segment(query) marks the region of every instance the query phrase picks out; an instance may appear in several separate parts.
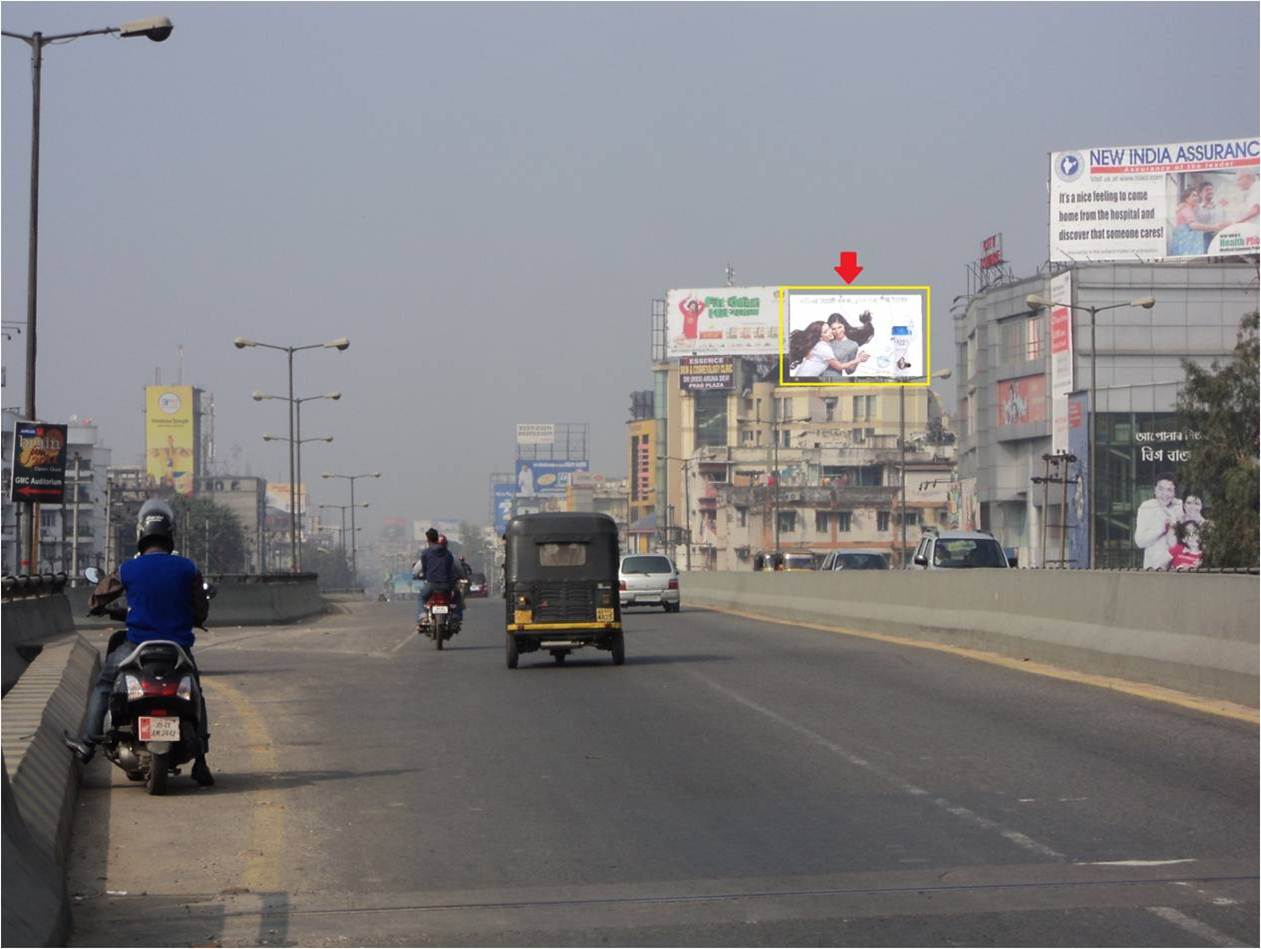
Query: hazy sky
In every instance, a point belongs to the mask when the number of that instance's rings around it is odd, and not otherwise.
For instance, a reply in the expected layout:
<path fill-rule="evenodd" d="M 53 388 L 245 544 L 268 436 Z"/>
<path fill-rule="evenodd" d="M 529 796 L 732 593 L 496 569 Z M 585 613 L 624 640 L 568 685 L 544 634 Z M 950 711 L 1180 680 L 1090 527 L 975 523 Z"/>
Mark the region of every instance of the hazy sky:
<path fill-rule="evenodd" d="M 284 433 L 284 403 L 250 401 L 251 390 L 284 391 L 284 355 L 231 347 L 237 334 L 292 346 L 349 335 L 348 352 L 317 351 L 297 356 L 298 396 L 342 389 L 344 400 L 306 405 L 304 435 L 334 434 L 336 442 L 306 446 L 304 471 L 385 472 L 358 493 L 374 505 L 367 518 L 452 514 L 486 522 L 489 472 L 512 470 L 515 422 L 586 421 L 592 425 L 592 469 L 624 477 L 628 392 L 650 386 L 650 301 L 671 287 L 721 285 L 730 260 L 739 285 L 833 282 L 838 250 L 858 250 L 864 282 L 933 285 L 935 366 L 952 364 L 950 305 L 983 236 L 1001 230 L 1017 273 L 1029 273 L 1046 258 L 1046 153 L 1064 148 L 1250 136 L 1258 131 L 1258 6 L 1254 4 L 736 4 L 4 4 L 3 26 L 13 32 L 71 32 L 166 13 L 176 25 L 167 43 L 99 36 L 45 49 L 42 122 L 38 405 L 43 418 L 94 417 L 120 463 L 137 461 L 143 446 L 143 384 L 175 381 L 178 346 L 184 346 L 184 380 L 215 393 L 220 457 L 275 480 L 288 480 L 284 444 L 263 444 L 262 432 Z M 28 46 L 3 39 L 3 320 L 25 321 L 31 89 Z M 23 335 L 5 343 L 5 406 L 23 403 Z M 315 503 L 345 503 L 345 484 L 312 478 Z"/>

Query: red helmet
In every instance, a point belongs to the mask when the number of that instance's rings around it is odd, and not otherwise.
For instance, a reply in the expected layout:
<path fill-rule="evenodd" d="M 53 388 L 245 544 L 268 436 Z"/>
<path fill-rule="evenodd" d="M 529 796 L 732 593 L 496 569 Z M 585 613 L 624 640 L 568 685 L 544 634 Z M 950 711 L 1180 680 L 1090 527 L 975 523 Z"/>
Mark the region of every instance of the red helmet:
<path fill-rule="evenodd" d="M 439 534 L 438 541 L 439 546 L 447 547 L 448 542 L 447 538 L 445 534 Z"/>

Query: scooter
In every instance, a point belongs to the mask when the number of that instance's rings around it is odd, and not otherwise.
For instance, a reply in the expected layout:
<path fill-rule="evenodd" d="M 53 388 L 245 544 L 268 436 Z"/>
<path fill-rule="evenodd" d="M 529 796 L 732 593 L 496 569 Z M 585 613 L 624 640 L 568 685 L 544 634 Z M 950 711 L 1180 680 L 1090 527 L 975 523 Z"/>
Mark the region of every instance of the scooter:
<path fill-rule="evenodd" d="M 130 781 L 144 782 L 149 795 L 166 794 L 168 775 L 179 775 L 181 766 L 195 761 L 204 751 L 201 738 L 205 707 L 195 665 L 182 646 L 170 640 L 152 640 L 136 645 L 120 665 L 109 700 L 102 733 L 97 742 L 107 759 L 122 769 Z M 106 654 L 125 644 L 128 630 L 119 629 L 111 635 Z M 126 609 L 112 604 L 105 612 L 111 619 L 126 620 Z M 84 575 L 93 583 L 99 582 L 101 574 L 96 568 L 88 568 Z M 216 592 L 213 584 L 205 584 L 207 596 L 213 598 Z"/>
<path fill-rule="evenodd" d="M 434 640 L 436 649 L 442 650 L 444 643 L 461 630 L 461 622 L 456 618 L 453 594 L 445 591 L 433 591 L 429 595 L 418 625 L 418 634 L 425 635 Z"/>

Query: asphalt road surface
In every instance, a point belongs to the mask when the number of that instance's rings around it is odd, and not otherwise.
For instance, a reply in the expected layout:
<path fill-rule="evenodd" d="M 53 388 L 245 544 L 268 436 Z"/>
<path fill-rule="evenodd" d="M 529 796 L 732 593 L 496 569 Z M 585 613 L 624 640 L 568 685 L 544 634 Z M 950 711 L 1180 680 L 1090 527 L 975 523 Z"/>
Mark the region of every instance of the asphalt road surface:
<path fill-rule="evenodd" d="M 88 769 L 69 864 L 76 945 L 932 945 L 1229 946 L 1258 944 L 1258 732 L 1254 724 L 933 651 L 700 611 L 627 613 L 627 665 L 614 668 L 607 652 L 580 650 L 559 666 L 545 653 L 525 654 L 515 672 L 504 667 L 502 600 L 474 601 L 463 633 L 442 653 L 414 634 L 411 605 L 362 603 L 303 627 L 215 629 L 198 640 L 210 713 L 216 788 L 198 789 L 186 775 L 172 780 L 169 796 L 155 799 L 103 761 Z"/>

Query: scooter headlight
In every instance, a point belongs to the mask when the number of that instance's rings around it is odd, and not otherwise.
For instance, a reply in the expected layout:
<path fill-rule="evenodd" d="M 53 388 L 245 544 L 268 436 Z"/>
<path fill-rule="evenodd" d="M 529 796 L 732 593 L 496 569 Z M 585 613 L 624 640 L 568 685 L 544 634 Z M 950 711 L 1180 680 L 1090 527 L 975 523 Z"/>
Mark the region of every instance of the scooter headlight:
<path fill-rule="evenodd" d="M 176 694 L 179 699 L 192 702 L 194 682 L 191 676 L 185 675 L 180 681 Z"/>
<path fill-rule="evenodd" d="M 136 701 L 145 697 L 145 692 L 139 679 L 133 675 L 127 674 L 124 679 L 127 695 L 129 701 Z"/>

